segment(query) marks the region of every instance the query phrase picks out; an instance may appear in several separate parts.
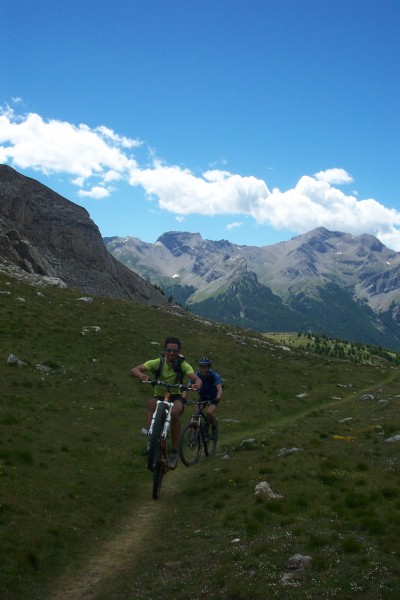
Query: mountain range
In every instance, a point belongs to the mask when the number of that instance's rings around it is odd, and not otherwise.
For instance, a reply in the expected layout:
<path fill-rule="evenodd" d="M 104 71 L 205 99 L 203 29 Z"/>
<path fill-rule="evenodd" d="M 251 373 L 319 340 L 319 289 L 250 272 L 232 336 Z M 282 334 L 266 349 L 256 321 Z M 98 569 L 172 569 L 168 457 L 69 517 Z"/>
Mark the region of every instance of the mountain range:
<path fill-rule="evenodd" d="M 262 247 L 235 245 L 226 240 L 212 241 L 203 239 L 199 233 L 181 232 L 165 232 L 153 245 L 132 237 L 102 238 L 99 229 L 85 209 L 64 198 L 49 188 L 5 165 L 0 165 L 0 269 L 14 277 L 41 284 L 75 288 L 87 294 L 144 302 L 154 306 L 168 307 L 168 298 L 202 317 L 263 332 L 311 332 L 379 346 L 400 351 L 400 254 L 389 249 L 371 235 L 353 236 L 347 233 L 330 231 L 321 227 L 287 241 Z"/>
<path fill-rule="evenodd" d="M 136 273 L 163 289 L 164 293 L 196 314 L 207 318 L 264 332 L 274 331 L 311 332 L 400 350 L 400 253 L 389 249 L 373 236 L 365 234 L 357 236 L 320 227 L 305 234 L 296 236 L 288 241 L 260 247 L 236 245 L 225 240 L 213 241 L 203 239 L 199 233 L 181 232 L 166 232 L 154 244 L 144 242 L 134 237 L 120 237 L 104 238 L 105 245 L 116 258 Z"/>

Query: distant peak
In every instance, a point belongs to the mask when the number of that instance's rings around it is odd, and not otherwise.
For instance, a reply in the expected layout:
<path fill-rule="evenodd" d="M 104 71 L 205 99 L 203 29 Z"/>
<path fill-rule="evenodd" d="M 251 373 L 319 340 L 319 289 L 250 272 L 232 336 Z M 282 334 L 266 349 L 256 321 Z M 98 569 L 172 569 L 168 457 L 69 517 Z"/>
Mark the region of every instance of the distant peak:
<path fill-rule="evenodd" d="M 204 240 L 199 233 L 181 232 L 175 231 L 171 231 L 163 234 L 157 239 L 156 243 L 159 242 L 163 244 L 167 249 L 174 253 L 177 248 L 181 248 L 187 246 L 193 246 Z"/>

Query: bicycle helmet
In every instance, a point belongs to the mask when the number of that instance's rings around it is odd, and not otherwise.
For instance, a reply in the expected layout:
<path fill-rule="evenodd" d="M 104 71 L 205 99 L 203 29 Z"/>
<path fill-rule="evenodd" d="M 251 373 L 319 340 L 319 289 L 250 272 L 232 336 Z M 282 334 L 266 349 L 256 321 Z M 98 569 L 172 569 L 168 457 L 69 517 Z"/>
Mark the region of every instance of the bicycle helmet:
<path fill-rule="evenodd" d="M 204 366 L 211 367 L 212 363 L 211 360 L 205 357 L 203 358 L 201 358 L 198 363 L 199 366 Z"/>

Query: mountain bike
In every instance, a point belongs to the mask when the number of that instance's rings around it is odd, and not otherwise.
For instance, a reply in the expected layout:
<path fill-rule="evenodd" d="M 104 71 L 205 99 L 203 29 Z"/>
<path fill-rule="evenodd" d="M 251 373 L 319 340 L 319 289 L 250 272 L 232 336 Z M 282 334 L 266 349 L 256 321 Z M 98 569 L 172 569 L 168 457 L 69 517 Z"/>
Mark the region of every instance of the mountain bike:
<path fill-rule="evenodd" d="M 163 399 L 158 399 L 148 432 L 149 451 L 148 454 L 147 467 L 153 474 L 153 478 L 152 499 L 158 499 L 160 495 L 163 478 L 169 469 L 168 462 L 167 437 L 171 421 L 173 403 L 170 399 L 173 389 L 184 390 L 190 390 L 190 387 L 179 384 L 171 384 L 158 380 L 150 380 L 142 382 L 148 384 L 162 386 L 166 389 L 165 394 Z"/>
<path fill-rule="evenodd" d="M 190 422 L 183 429 L 180 436 L 178 451 L 183 464 L 190 466 L 197 464 L 203 448 L 207 457 L 215 455 L 218 438 L 218 423 L 210 436 L 211 424 L 207 415 L 204 411 L 205 407 L 211 402 L 207 401 L 198 400 L 196 401 L 186 401 L 186 405 L 191 404 L 196 405 L 196 409 Z"/>

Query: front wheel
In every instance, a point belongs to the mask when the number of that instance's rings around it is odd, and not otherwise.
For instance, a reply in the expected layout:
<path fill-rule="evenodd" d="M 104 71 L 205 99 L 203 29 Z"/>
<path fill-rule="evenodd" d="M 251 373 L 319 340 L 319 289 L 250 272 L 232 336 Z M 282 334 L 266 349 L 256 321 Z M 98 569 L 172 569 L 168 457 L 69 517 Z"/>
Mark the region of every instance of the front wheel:
<path fill-rule="evenodd" d="M 186 466 L 191 466 L 197 463 L 200 457 L 201 451 L 201 444 L 200 435 L 197 424 L 193 422 L 191 422 L 186 425 L 181 434 L 179 444 L 179 454 L 182 461 Z"/>
<path fill-rule="evenodd" d="M 155 467 L 160 463 L 161 459 L 161 450 L 160 446 L 161 440 L 161 436 L 165 419 L 165 407 L 161 402 L 158 406 L 153 425 L 152 434 L 150 439 L 149 450 L 147 465 L 149 470 L 154 471 Z"/>
<path fill-rule="evenodd" d="M 165 471 L 165 464 L 161 461 L 155 465 L 153 472 L 153 481 L 152 498 L 155 500 L 159 498 L 161 491 L 162 482 Z"/>

